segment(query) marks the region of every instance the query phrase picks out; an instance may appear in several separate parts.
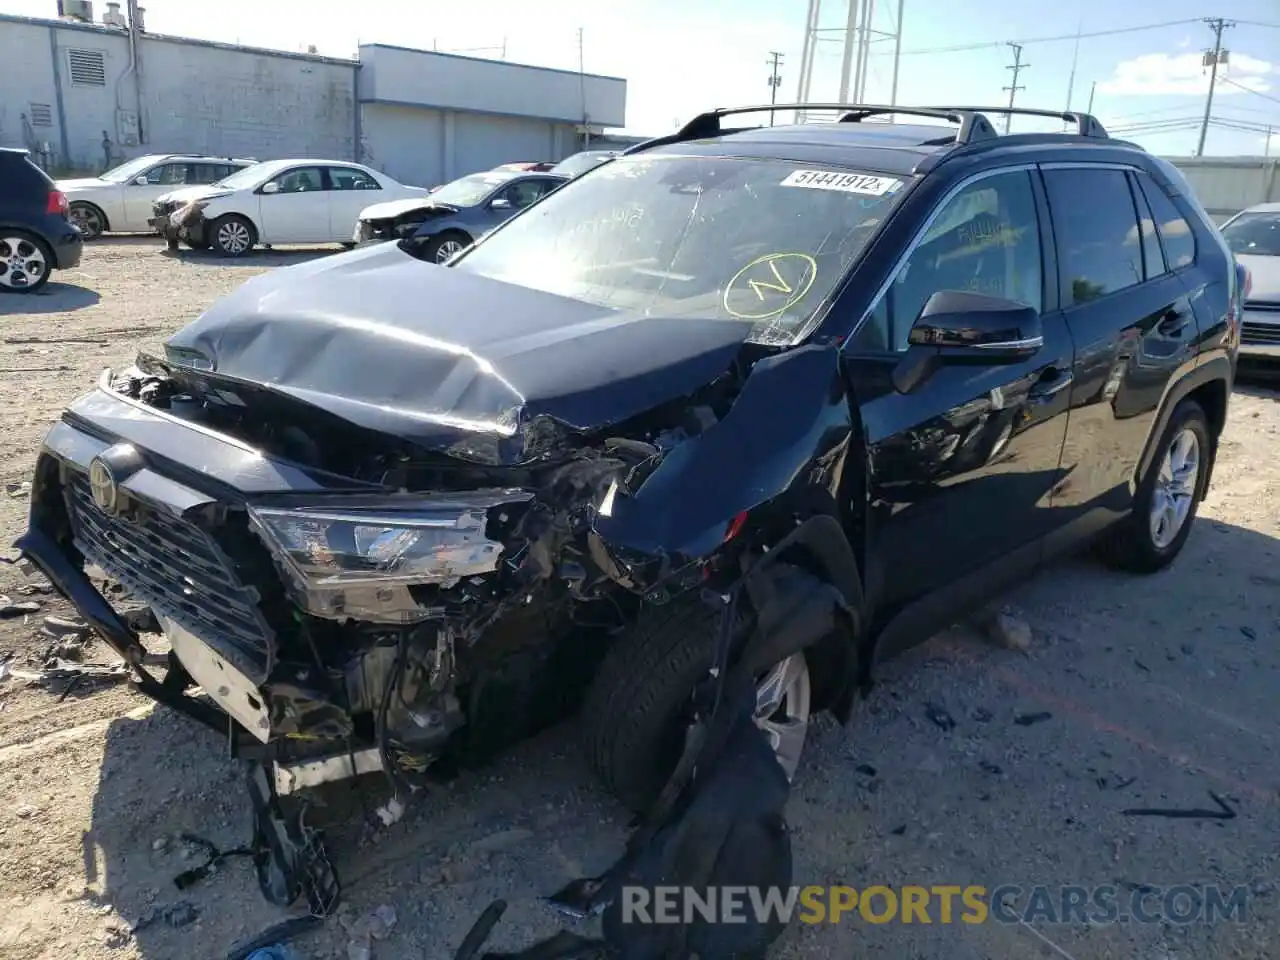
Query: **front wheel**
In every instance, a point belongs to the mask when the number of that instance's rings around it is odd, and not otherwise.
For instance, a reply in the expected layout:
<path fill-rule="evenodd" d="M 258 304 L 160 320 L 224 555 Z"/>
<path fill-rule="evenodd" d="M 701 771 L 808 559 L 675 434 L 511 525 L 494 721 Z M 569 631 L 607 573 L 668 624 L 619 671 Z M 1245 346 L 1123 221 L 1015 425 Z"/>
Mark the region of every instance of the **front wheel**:
<path fill-rule="evenodd" d="M 48 282 L 53 266 L 53 255 L 48 245 L 41 239 L 24 231 L 0 228 L 0 292 L 17 293 L 34 293 Z"/>
<path fill-rule="evenodd" d="M 251 251 L 257 240 L 254 226 L 245 218 L 235 214 L 229 214 L 216 219 L 207 227 L 206 234 L 210 239 L 212 247 L 220 254 L 231 257 L 239 257 Z"/>
<path fill-rule="evenodd" d="M 1136 573 L 1152 573 L 1164 568 L 1180 553 L 1192 528 L 1200 500 L 1203 496 L 1213 449 L 1207 417 L 1198 403 L 1188 398 L 1178 404 L 1161 438 L 1151 465 L 1138 487 L 1131 514 L 1118 524 L 1099 544 L 1099 551 L 1104 560 L 1114 567 Z"/>
<path fill-rule="evenodd" d="M 441 265 L 472 244 L 471 238 L 459 231 L 448 231 L 430 240 L 424 248 L 425 259 Z"/>
<path fill-rule="evenodd" d="M 719 637 L 719 613 L 699 602 L 647 609 L 638 621 L 608 652 L 589 690 L 580 718 L 588 763 L 610 791 L 632 811 L 642 812 L 655 800 L 679 761 L 689 721 L 694 691 L 713 666 Z M 757 680 L 756 723 L 767 736 L 788 779 L 794 777 L 807 739 L 813 691 L 806 656 L 799 652 L 778 663 Z"/>

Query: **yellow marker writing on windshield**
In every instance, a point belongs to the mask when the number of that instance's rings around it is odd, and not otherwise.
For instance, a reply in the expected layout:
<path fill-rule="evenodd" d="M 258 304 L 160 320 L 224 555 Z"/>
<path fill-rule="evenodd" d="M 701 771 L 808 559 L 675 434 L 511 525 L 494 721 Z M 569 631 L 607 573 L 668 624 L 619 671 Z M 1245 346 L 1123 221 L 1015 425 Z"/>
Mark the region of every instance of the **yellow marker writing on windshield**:
<path fill-rule="evenodd" d="M 816 279 L 817 265 L 813 257 L 807 254 L 795 252 L 777 252 L 758 257 L 739 270 L 726 286 L 723 301 L 725 311 L 732 317 L 749 320 L 763 320 L 779 315 L 800 301 L 808 292 Z M 749 291 L 753 295 L 752 302 L 759 305 L 746 309 L 732 305 L 731 300 L 737 293 L 740 300 Z"/>

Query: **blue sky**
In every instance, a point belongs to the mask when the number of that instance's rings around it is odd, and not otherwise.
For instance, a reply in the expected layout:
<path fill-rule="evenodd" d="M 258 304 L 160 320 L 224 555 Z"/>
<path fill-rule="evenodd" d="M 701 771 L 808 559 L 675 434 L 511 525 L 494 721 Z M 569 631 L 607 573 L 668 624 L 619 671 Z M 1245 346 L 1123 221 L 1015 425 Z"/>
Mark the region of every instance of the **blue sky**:
<path fill-rule="evenodd" d="M 795 100 L 807 0 L 476 0 L 463 4 L 406 0 L 143 0 L 149 30 L 300 51 L 313 43 L 321 53 L 353 57 L 358 42 L 383 42 L 492 56 L 519 62 L 574 69 L 578 67 L 578 27 L 584 28 L 583 59 L 587 70 L 628 78 L 627 133 L 658 134 L 708 107 L 768 101 L 768 51 L 784 54 L 779 102 Z M 1239 22 L 1223 35 L 1231 61 L 1217 90 L 1206 154 L 1263 153 L 1266 125 L 1275 125 L 1270 155 L 1280 155 L 1280 25 L 1280 9 L 1278 0 L 1009 0 L 906 0 L 898 97 L 900 103 L 1006 103 L 1011 52 L 1003 43 L 1087 32 L 1173 24 L 1080 41 L 1072 105 L 1082 110 L 1096 81 L 1094 111 L 1108 127 L 1166 156 L 1193 153 L 1199 131 L 1192 122 L 1202 115 L 1208 82 L 1200 60 L 1213 35 L 1201 18 L 1219 15 Z M 1066 106 L 1075 42 L 1026 42 L 1018 104 L 1056 109 Z M 839 44 L 822 43 L 811 92 L 813 99 L 835 99 L 839 84 Z M 871 62 L 867 100 L 888 100 L 892 68 L 891 43 L 883 42 Z M 56 0 L 0 0 L 0 12 L 49 17 Z M 873 26 L 891 31 L 897 0 L 878 0 Z M 824 0 L 823 27 L 844 24 L 844 0 Z M 1049 129 L 1045 122 L 1015 119 L 1014 130 Z M 983 44 L 979 49 L 924 53 L 914 51 Z"/>

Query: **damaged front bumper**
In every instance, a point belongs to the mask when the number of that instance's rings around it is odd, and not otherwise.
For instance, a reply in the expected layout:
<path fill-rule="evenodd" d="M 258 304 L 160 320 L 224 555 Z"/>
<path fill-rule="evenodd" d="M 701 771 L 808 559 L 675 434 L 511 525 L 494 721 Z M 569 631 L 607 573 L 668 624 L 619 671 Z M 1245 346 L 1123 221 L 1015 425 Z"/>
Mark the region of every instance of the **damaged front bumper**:
<path fill-rule="evenodd" d="M 378 546 L 392 550 L 409 541 L 400 528 L 387 533 L 360 511 L 359 491 L 346 489 L 346 512 L 289 510 L 278 505 L 300 497 L 320 504 L 334 499 L 334 480 L 265 456 L 249 446 L 113 391 L 107 374 L 97 390 L 78 399 L 47 435 L 34 475 L 29 529 L 15 544 L 26 561 L 38 568 L 135 672 L 139 691 L 248 746 L 292 738 L 333 740 L 345 752 L 354 731 L 353 713 L 370 710 L 382 695 L 387 668 L 400 654 L 385 638 L 410 634 L 432 678 L 419 684 L 423 699 L 409 711 L 422 744 L 439 744 L 459 722 L 450 690 L 452 624 L 442 610 L 424 605 L 406 582 L 310 576 L 306 543 L 270 544 L 299 527 L 337 516 L 361 536 L 380 535 Z M 529 499 L 515 490 L 415 500 L 414 535 L 430 540 L 441 583 L 484 574 L 496 568 L 500 546 L 484 537 L 484 505 Z M 169 669 L 161 681 L 145 669 L 149 659 L 141 640 L 85 572 L 93 566 L 153 610 L 170 644 Z M 366 649 L 337 650 L 329 677 L 315 677 L 316 664 L 295 655 L 302 641 L 290 631 L 306 616 L 338 629 L 357 620 Z M 187 693 L 194 683 L 214 702 Z"/>
<path fill-rule="evenodd" d="M 204 231 L 205 219 L 202 212 L 203 204 L 194 201 L 184 204 L 166 201 L 153 204 L 153 216 L 147 219 L 148 225 L 156 234 L 166 239 L 170 248 L 175 248 L 180 240 L 194 243 L 201 245 L 205 243 Z"/>

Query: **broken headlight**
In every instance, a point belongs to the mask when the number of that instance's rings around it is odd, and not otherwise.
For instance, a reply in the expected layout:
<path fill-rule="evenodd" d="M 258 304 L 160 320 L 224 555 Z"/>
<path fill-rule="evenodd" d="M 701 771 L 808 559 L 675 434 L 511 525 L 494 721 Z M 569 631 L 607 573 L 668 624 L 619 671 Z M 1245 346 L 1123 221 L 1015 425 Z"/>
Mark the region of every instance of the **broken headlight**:
<path fill-rule="evenodd" d="M 486 537 L 487 508 L 520 497 L 500 494 L 450 495 L 437 502 L 423 501 L 403 510 L 257 507 L 248 510 L 257 530 L 280 565 L 301 608 L 314 615 L 329 618 L 400 623 L 429 617 L 431 611 L 413 598 L 409 587 L 423 585 L 452 586 L 464 577 L 492 572 L 497 567 L 503 544 Z"/>

